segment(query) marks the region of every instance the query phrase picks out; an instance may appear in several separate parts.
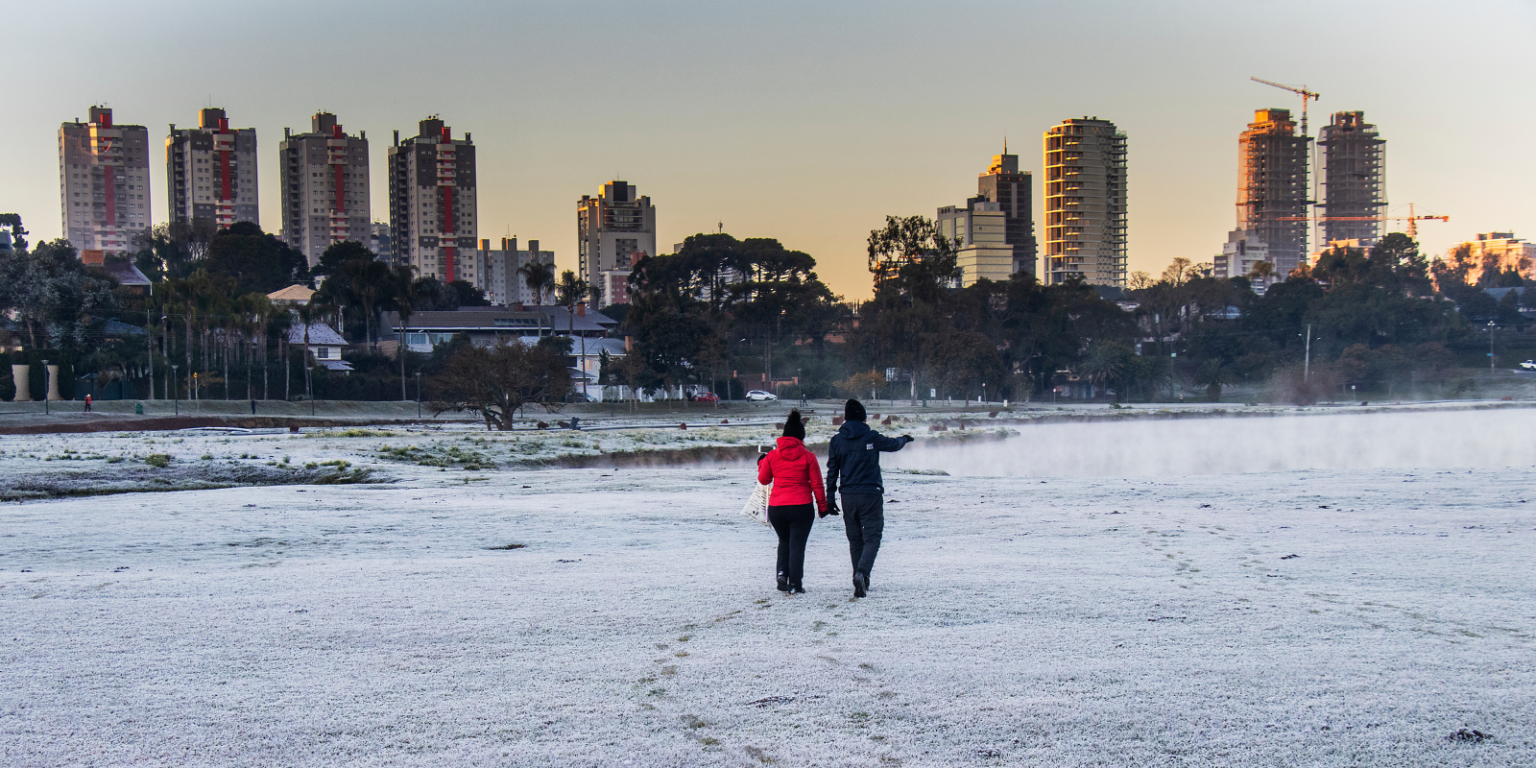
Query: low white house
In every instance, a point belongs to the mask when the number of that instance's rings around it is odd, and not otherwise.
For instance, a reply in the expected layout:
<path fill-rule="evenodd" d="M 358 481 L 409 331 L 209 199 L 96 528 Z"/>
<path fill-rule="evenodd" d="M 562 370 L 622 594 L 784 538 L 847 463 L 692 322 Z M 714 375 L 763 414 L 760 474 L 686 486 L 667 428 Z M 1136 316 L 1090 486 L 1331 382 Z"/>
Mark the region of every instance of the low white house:
<path fill-rule="evenodd" d="M 351 364 L 344 361 L 342 357 L 347 344 L 344 338 L 327 324 L 315 323 L 307 326 L 308 333 L 306 338 L 306 326 L 299 324 L 289 328 L 288 341 L 291 347 L 303 348 L 307 345 L 310 355 L 314 361 L 333 371 L 353 371 Z"/>

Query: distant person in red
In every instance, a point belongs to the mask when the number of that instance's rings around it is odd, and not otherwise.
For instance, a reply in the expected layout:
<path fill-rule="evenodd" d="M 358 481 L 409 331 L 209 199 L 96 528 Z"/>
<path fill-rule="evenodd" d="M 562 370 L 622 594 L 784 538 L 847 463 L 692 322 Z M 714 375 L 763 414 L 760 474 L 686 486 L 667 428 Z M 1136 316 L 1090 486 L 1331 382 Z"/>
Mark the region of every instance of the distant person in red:
<path fill-rule="evenodd" d="M 90 394 L 86 394 L 84 401 L 84 412 L 92 412 L 92 398 Z"/>
<path fill-rule="evenodd" d="M 798 410 L 792 410 L 787 418 L 783 432 L 775 448 L 759 460 L 758 479 L 759 484 L 774 483 L 769 498 L 768 519 L 778 536 L 777 563 L 777 590 L 803 594 L 802 578 L 805 549 L 815 518 L 812 505 L 813 497 L 818 511 L 824 516 L 830 513 L 817 459 L 804 445 L 805 429 L 803 420 Z"/>

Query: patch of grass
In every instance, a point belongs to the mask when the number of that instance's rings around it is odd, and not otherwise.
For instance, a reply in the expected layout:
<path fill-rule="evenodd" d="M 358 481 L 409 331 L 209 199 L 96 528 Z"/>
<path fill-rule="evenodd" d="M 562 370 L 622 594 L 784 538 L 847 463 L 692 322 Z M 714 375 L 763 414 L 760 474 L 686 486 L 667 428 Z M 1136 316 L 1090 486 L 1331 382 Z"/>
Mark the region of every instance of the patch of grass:
<path fill-rule="evenodd" d="M 344 469 L 318 477 L 311 481 L 314 484 L 326 485 L 337 484 L 359 484 L 372 482 L 372 470 L 367 468 L 356 468 L 349 472 Z"/>
<path fill-rule="evenodd" d="M 322 431 L 305 433 L 305 438 L 332 438 L 339 437 L 346 438 L 369 437 L 394 437 L 399 434 L 395 432 L 354 428 L 350 428 L 340 432 L 326 432 Z"/>
<path fill-rule="evenodd" d="M 488 455 L 476 450 L 464 449 L 457 446 L 449 446 L 445 450 L 438 446 L 424 448 L 412 445 L 401 447 L 382 446 L 379 450 L 380 457 L 391 460 L 412 463 L 422 466 L 432 466 L 443 468 L 454 466 L 462 466 L 466 469 L 474 470 L 494 468 L 495 464 Z"/>
<path fill-rule="evenodd" d="M 173 459 L 169 454 L 151 454 L 144 459 L 144 463 L 150 466 L 158 468 L 167 468 Z"/>
<path fill-rule="evenodd" d="M 486 547 L 489 550 L 514 550 L 524 548 L 527 546 L 521 543 L 508 543 L 508 544 Z"/>

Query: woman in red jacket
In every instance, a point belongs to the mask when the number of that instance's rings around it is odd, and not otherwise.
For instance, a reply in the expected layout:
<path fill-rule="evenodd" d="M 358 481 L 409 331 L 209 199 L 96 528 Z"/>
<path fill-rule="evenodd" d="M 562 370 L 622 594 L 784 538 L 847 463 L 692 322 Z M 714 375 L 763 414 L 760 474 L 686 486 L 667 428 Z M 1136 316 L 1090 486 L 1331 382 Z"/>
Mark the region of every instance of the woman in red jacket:
<path fill-rule="evenodd" d="M 821 516 L 828 514 L 828 505 L 817 459 L 804 445 L 805 423 L 797 409 L 789 414 L 776 447 L 759 461 L 758 480 L 760 484 L 774 483 L 769 500 L 768 518 L 778 536 L 777 567 L 777 588 L 781 591 L 803 594 L 802 579 L 805 547 L 815 518 L 812 508 L 813 497 Z"/>

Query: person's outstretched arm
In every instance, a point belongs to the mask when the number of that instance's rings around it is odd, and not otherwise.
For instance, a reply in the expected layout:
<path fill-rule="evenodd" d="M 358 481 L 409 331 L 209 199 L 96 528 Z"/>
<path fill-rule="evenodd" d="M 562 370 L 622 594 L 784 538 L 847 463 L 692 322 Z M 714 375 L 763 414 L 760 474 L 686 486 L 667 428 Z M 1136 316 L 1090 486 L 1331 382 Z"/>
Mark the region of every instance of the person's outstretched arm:
<path fill-rule="evenodd" d="M 894 438 L 885 436 L 875 433 L 873 441 L 876 450 L 886 452 L 893 452 L 898 451 L 906 445 L 915 440 L 909 434 Z"/>

